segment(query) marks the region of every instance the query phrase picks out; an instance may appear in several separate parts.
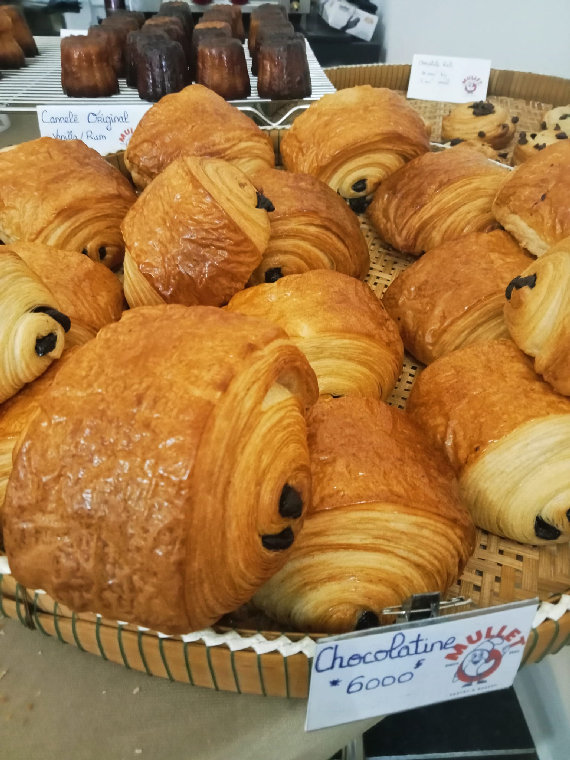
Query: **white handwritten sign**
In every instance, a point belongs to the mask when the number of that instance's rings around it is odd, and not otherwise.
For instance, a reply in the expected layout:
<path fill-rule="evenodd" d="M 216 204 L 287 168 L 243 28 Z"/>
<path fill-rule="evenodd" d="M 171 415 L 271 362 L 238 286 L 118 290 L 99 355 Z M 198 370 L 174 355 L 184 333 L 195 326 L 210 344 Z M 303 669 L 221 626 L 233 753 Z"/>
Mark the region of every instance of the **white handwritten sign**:
<path fill-rule="evenodd" d="M 106 105 L 101 107 L 72 104 L 68 106 L 36 106 L 41 135 L 64 140 L 80 139 L 103 156 L 126 148 L 133 132 L 139 121 L 152 103 L 136 105 Z"/>
<path fill-rule="evenodd" d="M 430 704 L 509 687 L 512 683 L 518 669 L 537 606 L 537 599 L 489 609 L 437 618 L 323 639 L 318 641 L 312 669 L 306 723 L 306 730 L 312 730 L 377 716 L 381 716 Z"/>
<path fill-rule="evenodd" d="M 413 58 L 407 94 L 409 98 L 459 103 L 483 100 L 486 98 L 491 64 L 491 60 L 417 54 Z"/>

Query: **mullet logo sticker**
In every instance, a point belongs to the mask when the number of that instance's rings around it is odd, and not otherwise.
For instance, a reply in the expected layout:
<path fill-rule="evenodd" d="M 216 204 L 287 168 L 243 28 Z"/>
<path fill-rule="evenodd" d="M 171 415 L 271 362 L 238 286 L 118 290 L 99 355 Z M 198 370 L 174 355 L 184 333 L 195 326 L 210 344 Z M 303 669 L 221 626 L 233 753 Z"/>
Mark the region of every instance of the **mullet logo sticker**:
<path fill-rule="evenodd" d="M 496 630 L 490 625 L 485 631 L 478 629 L 475 633 L 467 635 L 463 643 L 455 643 L 454 651 L 445 655 L 445 659 L 453 661 L 454 664 L 459 661 L 453 677 L 453 683 L 459 682 L 463 687 L 486 683 L 488 678 L 499 669 L 505 657 L 510 654 L 521 656 L 526 640 L 518 628 L 508 630 L 508 626 L 504 625 Z"/>

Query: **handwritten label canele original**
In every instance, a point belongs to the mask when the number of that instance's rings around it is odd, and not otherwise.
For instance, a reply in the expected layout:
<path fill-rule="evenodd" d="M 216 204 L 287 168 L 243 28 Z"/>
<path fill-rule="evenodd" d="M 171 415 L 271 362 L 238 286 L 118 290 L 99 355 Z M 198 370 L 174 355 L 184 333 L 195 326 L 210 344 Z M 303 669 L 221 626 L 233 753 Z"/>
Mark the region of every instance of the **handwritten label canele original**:
<path fill-rule="evenodd" d="M 151 107 L 151 103 L 136 105 L 108 105 L 101 107 L 81 105 L 59 106 L 37 106 L 38 121 L 41 135 L 63 140 L 81 140 L 101 154 L 105 155 L 125 149 L 136 126 L 146 111 Z"/>

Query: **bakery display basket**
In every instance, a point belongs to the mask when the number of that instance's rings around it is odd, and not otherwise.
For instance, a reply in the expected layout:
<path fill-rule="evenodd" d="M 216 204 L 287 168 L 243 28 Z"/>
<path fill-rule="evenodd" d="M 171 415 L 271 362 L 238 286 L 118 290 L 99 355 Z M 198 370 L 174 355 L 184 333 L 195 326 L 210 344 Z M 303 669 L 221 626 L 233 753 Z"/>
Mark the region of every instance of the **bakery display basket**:
<path fill-rule="evenodd" d="M 166 635 L 122 621 L 109 620 L 88 612 L 79 614 L 58 603 L 41 590 L 24 588 L 10 575 L 6 559 L 0 555 L 0 613 L 38 631 L 130 669 L 202 687 L 224 691 L 272 696 L 304 697 L 308 695 L 311 660 L 319 634 L 283 630 L 247 606 L 220 620 L 216 626 L 183 636 Z M 570 644 L 570 543 L 538 546 L 523 545 L 479 530 L 474 552 L 461 577 L 448 592 L 446 599 L 463 599 L 461 610 L 486 608 L 537 597 L 540 602 L 521 664 L 532 664 Z M 512 115 L 518 116 L 517 130 L 538 130 L 543 110 L 570 102 L 570 81 L 518 72 L 492 70 L 488 98 L 506 106 Z M 328 91 L 365 83 L 406 92 L 410 66 L 366 65 L 327 69 Z M 364 217 L 359 218 L 369 247 L 371 263 L 366 281 L 379 298 L 393 278 L 415 259 L 386 247 Z M 21 77 L 19 96 L 6 97 L 5 81 L 0 82 L 0 110 L 31 109 L 29 104 L 48 101 L 32 89 L 32 81 Z M 404 367 L 389 403 L 402 408 L 422 366 L 406 355 Z M 439 141 L 442 119 L 451 104 L 423 101 L 410 101 L 432 128 L 432 140 Z M 272 129 L 277 155 L 282 129 Z M 120 157 L 110 158 L 121 167 Z"/>

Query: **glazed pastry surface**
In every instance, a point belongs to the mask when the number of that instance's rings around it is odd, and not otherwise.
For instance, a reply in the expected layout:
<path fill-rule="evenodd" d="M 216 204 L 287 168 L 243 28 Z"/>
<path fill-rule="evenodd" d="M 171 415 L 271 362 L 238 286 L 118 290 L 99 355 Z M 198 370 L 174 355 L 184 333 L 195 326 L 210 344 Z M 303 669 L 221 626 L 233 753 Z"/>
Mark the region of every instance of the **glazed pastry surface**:
<path fill-rule="evenodd" d="M 494 200 L 492 210 L 495 217 L 505 229 L 515 237 L 520 244 L 536 256 L 544 254 L 549 248 L 570 235 L 570 205 L 568 201 L 570 190 L 570 140 L 566 139 L 548 146 L 531 159 L 526 161 L 511 172 L 500 188 Z"/>
<path fill-rule="evenodd" d="M 355 198 L 372 195 L 378 184 L 408 161 L 429 151 L 428 131 L 420 116 L 406 103 L 405 99 L 390 90 L 364 85 L 345 89 L 324 96 L 297 117 L 281 141 L 281 153 L 284 165 L 289 171 L 306 173 L 316 176 L 345 198 Z"/>
<path fill-rule="evenodd" d="M 269 214 L 271 235 L 261 263 L 251 277 L 251 284 L 274 280 L 281 276 L 316 269 L 329 269 L 363 279 L 371 266 L 368 247 L 357 218 L 342 199 L 326 184 L 312 176 L 271 169 L 266 169 L 252 176 L 253 183 L 269 200 L 275 209 Z"/>
<path fill-rule="evenodd" d="M 559 393 L 570 397 L 570 238 L 567 238 L 542 257 L 528 266 L 512 281 L 507 289 L 507 300 L 504 306 L 504 318 L 511 337 L 521 350 L 535 359 L 534 369 Z"/>
<path fill-rule="evenodd" d="M 171 634 L 203 628 L 249 599 L 255 590 L 283 564 L 299 530 L 310 495 L 310 475 L 304 411 L 318 398 L 315 378 L 307 362 L 277 326 L 210 307 L 168 306 L 132 309 L 119 322 L 106 326 L 94 340 L 78 348 L 41 399 L 40 407 L 18 444 L 4 505 L 4 541 L 13 576 L 29 588 L 41 588 L 73 610 L 98 612 L 112 620 L 125 620 Z"/>
<path fill-rule="evenodd" d="M 504 295 L 508 283 L 528 266 L 531 260 L 509 234 L 500 229 L 487 233 L 473 233 L 433 248 L 404 270 L 393 280 L 384 293 L 382 302 L 390 315 L 396 322 L 407 350 L 422 363 L 428 364 L 443 355 L 471 342 L 509 337 L 503 317 Z"/>
<path fill-rule="evenodd" d="M 0 154 L 0 239 L 6 244 L 19 241 L 38 242 L 57 248 L 85 253 L 95 261 L 101 261 L 110 268 L 116 268 L 122 262 L 124 245 L 120 229 L 121 221 L 136 198 L 135 192 L 126 178 L 97 153 L 79 140 L 64 141 L 46 137 L 20 144 Z"/>
<path fill-rule="evenodd" d="M 125 262 L 125 295 L 130 306 L 150 305 L 162 302 L 186 304 L 224 305 L 234 293 L 243 288 L 254 270 L 260 263 L 270 235 L 269 215 L 260 202 L 257 191 L 244 173 L 226 161 L 188 156 L 176 160 L 165 169 L 141 195 L 125 218 L 122 227 L 126 247 Z"/>
<path fill-rule="evenodd" d="M 388 398 L 402 370 L 403 358 L 403 346 L 396 326 L 368 285 L 348 276 L 327 270 L 317 270 L 300 274 L 287 276 L 271 284 L 260 284 L 237 293 L 228 304 L 228 309 L 271 321 L 282 327 L 292 340 L 304 353 L 316 374 L 321 394 L 366 396 Z"/>
<path fill-rule="evenodd" d="M 473 549 L 475 532 L 467 511 L 460 502 L 457 483 L 448 464 L 440 452 L 430 447 L 421 431 L 403 412 L 371 398 L 321 399 L 309 415 L 309 443 L 313 484 L 313 503 L 287 564 L 253 597 L 256 603 L 280 622 L 304 631 L 338 633 L 379 624 L 381 611 L 386 607 L 401 604 L 410 594 L 439 590 L 443 593 L 459 576 Z"/>
<path fill-rule="evenodd" d="M 425 429 L 434 445 L 443 447 L 459 478 L 462 496 L 477 525 L 495 534 L 529 544 L 570 541 L 570 524 L 567 513 L 570 506 L 570 400 L 558 394 L 534 372 L 531 361 L 509 340 L 498 340 L 464 347 L 435 361 L 416 378 L 406 409 Z"/>
<path fill-rule="evenodd" d="M 486 232 L 499 227 L 491 211 L 493 200 L 501 183 L 509 173 L 508 169 L 490 161 L 477 150 L 461 144 L 452 149 L 425 154 L 405 165 L 380 185 L 368 210 L 370 220 L 383 239 L 397 250 L 418 255 L 445 242 L 455 239 L 472 232 Z"/>
<path fill-rule="evenodd" d="M 274 165 L 275 161 L 273 146 L 269 135 L 265 133 L 247 116 L 229 104 L 220 96 L 203 86 L 195 84 L 162 99 L 145 114 L 135 129 L 125 153 L 125 163 L 138 187 L 144 188 L 175 159 L 186 155 L 207 156 L 225 159 L 248 173 Z"/>

